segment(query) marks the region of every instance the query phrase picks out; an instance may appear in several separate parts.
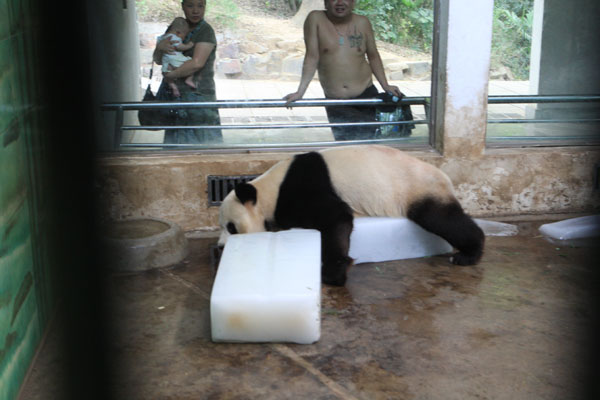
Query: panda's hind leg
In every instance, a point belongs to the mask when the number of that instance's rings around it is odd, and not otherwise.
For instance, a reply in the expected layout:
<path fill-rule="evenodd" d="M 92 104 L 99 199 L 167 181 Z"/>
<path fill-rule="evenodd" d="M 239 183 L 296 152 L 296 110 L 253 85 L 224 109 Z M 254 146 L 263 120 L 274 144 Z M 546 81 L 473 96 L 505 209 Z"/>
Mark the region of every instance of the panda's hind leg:
<path fill-rule="evenodd" d="M 428 231 L 440 236 L 459 251 L 452 256 L 451 263 L 458 265 L 473 265 L 478 263 L 482 257 L 485 238 L 484 234 L 480 227 L 464 212 L 458 201 L 454 200 L 447 202 L 443 202 L 431 197 L 417 201 L 410 205 L 407 211 L 407 217 Z"/>
<path fill-rule="evenodd" d="M 322 279 L 323 283 L 336 286 L 343 286 L 347 278 L 347 270 L 353 264 L 353 259 L 348 255 L 350 244 L 350 237 L 353 227 L 353 218 L 351 214 L 343 213 L 334 224 L 332 224 L 325 228 L 320 229 L 321 233 L 322 269 Z"/>

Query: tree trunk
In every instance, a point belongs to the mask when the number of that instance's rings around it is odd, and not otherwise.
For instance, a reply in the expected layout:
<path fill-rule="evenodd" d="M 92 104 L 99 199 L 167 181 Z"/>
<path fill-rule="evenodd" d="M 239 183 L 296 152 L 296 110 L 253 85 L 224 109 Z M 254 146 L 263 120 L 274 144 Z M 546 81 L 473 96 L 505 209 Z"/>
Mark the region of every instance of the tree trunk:
<path fill-rule="evenodd" d="M 298 10 L 298 6 L 300 5 L 301 1 L 302 0 L 287 0 L 287 2 L 289 6 L 290 10 L 294 13 L 294 16 Z"/>
<path fill-rule="evenodd" d="M 295 0 L 287 0 L 288 6 L 292 12 L 296 13 L 297 9 Z"/>
<path fill-rule="evenodd" d="M 302 0 L 302 3 L 296 15 L 292 18 L 292 22 L 298 26 L 302 26 L 307 16 L 311 11 L 316 10 L 324 10 L 324 0 Z"/>

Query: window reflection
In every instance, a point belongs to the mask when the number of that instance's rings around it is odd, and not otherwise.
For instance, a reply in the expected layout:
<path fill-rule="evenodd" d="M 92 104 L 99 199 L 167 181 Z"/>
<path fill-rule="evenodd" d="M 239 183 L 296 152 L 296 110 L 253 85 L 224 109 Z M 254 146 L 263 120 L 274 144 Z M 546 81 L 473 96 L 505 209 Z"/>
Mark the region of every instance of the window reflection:
<path fill-rule="evenodd" d="M 217 55 L 215 65 L 216 96 L 219 101 L 242 100 L 279 100 L 297 89 L 300 81 L 305 50 L 302 27 L 308 10 L 301 8 L 296 13 L 283 2 L 266 10 L 234 8 L 235 3 L 208 1 L 206 20 L 215 28 L 217 39 Z M 389 84 L 398 86 L 405 96 L 429 97 L 431 92 L 431 41 L 433 25 L 433 1 L 427 0 L 412 8 L 389 14 L 404 17 L 385 21 L 376 18 L 370 2 L 357 2 L 356 13 L 369 17 L 378 39 L 377 45 Z M 248 125 L 320 124 L 329 122 L 324 107 L 220 108 L 219 113 L 222 125 L 239 125 L 239 129 L 222 129 L 224 146 L 261 145 L 327 143 L 336 141 L 330 127 L 279 128 L 267 129 L 244 129 Z M 140 37 L 140 54 L 142 75 L 140 89 L 144 90 L 149 82 L 154 92 L 158 90 L 162 77 L 155 64 L 152 80 L 148 79 L 156 37 L 163 34 L 172 15 L 166 12 L 159 13 L 148 8 L 149 2 L 138 3 L 138 29 Z M 163 143 L 164 131 L 137 130 L 125 132 L 121 140 L 126 143 Z M 409 137 L 400 138 L 410 144 L 428 144 L 429 129 L 427 123 L 420 123 L 411 132 Z M 308 99 L 322 99 L 326 96 L 316 73 L 303 98 Z M 402 32 L 410 30 L 411 34 L 391 36 L 382 23 L 406 23 L 407 19 L 411 23 Z M 411 105 L 414 120 L 428 121 L 424 105 Z M 388 127 L 377 138 L 394 139 L 393 130 Z M 388 120 L 391 116 L 378 113 L 378 120 Z M 377 91 L 382 92 L 381 86 L 373 76 Z M 323 2 L 319 1 L 315 7 L 323 10 Z M 407 7 L 400 4 L 394 7 Z"/>
<path fill-rule="evenodd" d="M 579 96 L 589 94 L 600 95 L 600 86 L 596 77 L 600 61 L 596 50 L 591 47 L 596 45 L 589 38 L 598 36 L 600 32 L 595 19 L 599 10 L 597 2 L 585 0 L 577 0 L 566 6 L 558 2 L 539 0 L 527 0 L 516 2 L 509 0 L 496 0 L 494 4 L 494 23 L 489 91 L 490 96 L 538 96 L 558 95 Z M 585 142 L 596 137 L 600 129 L 600 110 L 599 102 L 559 102 L 545 103 L 543 97 L 539 103 L 490 104 L 488 108 L 488 120 L 503 122 L 488 124 L 487 137 L 488 143 L 509 143 L 511 139 L 522 141 L 527 138 L 540 141 L 555 141 L 578 140 Z M 511 119 L 532 119 L 544 121 L 537 123 L 503 123 Z"/>

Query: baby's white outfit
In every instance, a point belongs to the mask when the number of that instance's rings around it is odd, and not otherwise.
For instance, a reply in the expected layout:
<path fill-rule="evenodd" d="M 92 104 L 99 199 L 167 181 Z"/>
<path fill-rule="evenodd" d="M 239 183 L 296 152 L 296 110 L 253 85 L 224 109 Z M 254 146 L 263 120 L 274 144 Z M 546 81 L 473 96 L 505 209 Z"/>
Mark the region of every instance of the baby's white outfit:
<path fill-rule="evenodd" d="M 162 72 L 169 72 L 168 68 L 170 64 L 173 68 L 176 68 L 183 64 L 186 61 L 191 59 L 191 57 L 186 56 L 180 51 L 175 51 L 175 53 L 171 54 L 164 52 L 162 59 Z M 162 35 L 156 39 L 160 41 L 166 38 L 171 40 L 176 42 L 172 44 L 176 47 L 184 43 L 183 42 L 182 39 L 176 35 L 172 33 Z"/>

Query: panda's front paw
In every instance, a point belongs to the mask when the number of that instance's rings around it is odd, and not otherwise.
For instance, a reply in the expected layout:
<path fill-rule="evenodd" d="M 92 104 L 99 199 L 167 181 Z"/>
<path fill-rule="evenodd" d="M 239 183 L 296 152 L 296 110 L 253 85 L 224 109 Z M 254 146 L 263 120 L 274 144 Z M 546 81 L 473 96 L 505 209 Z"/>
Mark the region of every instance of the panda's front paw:
<path fill-rule="evenodd" d="M 453 254 L 450 258 L 450 262 L 455 265 L 459 265 L 463 266 L 474 265 L 478 263 L 480 261 L 481 255 L 479 254 L 472 255 L 466 254 L 462 252 L 460 252 Z"/>
<path fill-rule="evenodd" d="M 324 264 L 322 270 L 322 282 L 329 285 L 336 286 L 344 286 L 346 282 L 347 278 L 347 271 L 353 262 L 352 258 L 348 257 L 343 257 L 343 258 L 330 263 Z"/>
<path fill-rule="evenodd" d="M 334 276 L 326 274 L 322 274 L 322 282 L 325 284 L 335 286 L 344 286 L 347 279 L 347 275 L 345 272 L 342 274 L 338 274 L 338 276 Z"/>

